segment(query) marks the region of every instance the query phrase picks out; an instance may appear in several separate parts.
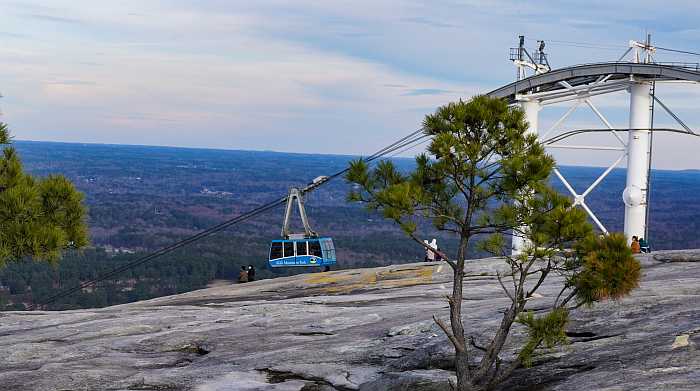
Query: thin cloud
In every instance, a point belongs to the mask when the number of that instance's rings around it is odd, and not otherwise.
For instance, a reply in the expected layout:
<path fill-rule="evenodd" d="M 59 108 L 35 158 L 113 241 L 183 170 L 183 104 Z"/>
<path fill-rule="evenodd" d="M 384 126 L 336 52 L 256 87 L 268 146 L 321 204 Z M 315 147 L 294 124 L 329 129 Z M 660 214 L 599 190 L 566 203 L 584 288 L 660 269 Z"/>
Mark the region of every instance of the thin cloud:
<path fill-rule="evenodd" d="M 418 89 L 413 89 L 403 94 L 405 96 L 414 96 L 435 95 L 440 95 L 449 94 L 453 93 L 453 91 L 435 88 L 416 88 Z"/>
<path fill-rule="evenodd" d="M 13 38 L 21 39 L 30 38 L 30 36 L 26 34 L 20 34 L 2 31 L 0 31 L 0 37 Z"/>
<path fill-rule="evenodd" d="M 56 16 L 43 14 L 28 14 L 24 16 L 27 18 L 45 21 L 57 23 L 70 24 L 83 24 L 84 22 L 80 20 L 76 19 Z"/>
<path fill-rule="evenodd" d="M 459 25 L 438 20 L 424 17 L 408 17 L 400 19 L 403 22 L 418 24 L 432 27 L 441 28 L 455 28 L 459 27 Z"/>
<path fill-rule="evenodd" d="M 78 80 L 61 80 L 57 81 L 51 81 L 46 84 L 52 85 L 56 85 L 77 86 L 92 86 L 98 84 L 94 81 Z"/>

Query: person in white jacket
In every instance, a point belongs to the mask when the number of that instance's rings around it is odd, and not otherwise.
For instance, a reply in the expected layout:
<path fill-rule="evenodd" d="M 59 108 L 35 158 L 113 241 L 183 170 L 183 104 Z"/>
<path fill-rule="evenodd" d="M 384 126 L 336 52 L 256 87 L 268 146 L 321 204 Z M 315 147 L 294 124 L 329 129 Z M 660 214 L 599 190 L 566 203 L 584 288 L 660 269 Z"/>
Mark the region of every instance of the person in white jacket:
<path fill-rule="evenodd" d="M 426 248 L 426 252 L 425 259 L 426 262 L 434 262 L 436 259 L 436 253 L 432 250 L 437 250 L 437 242 L 435 238 L 433 238 L 431 242 L 424 240 L 424 243 L 430 248 Z"/>

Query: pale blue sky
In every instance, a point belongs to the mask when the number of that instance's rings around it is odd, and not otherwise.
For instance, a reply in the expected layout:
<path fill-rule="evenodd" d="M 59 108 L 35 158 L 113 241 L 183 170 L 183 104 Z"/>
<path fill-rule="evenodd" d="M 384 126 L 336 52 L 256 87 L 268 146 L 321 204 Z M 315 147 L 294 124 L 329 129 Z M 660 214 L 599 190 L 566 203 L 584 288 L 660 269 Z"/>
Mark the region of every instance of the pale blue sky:
<path fill-rule="evenodd" d="M 9 123 L 17 139 L 86 142 L 144 144 L 329 153 L 368 154 L 419 127 L 423 116 L 439 105 L 496 88 L 513 80 L 516 71 L 506 56 L 520 34 L 527 35 L 529 48 L 536 45 L 535 39 L 546 39 L 552 66 L 617 59 L 631 39 L 641 39 L 647 29 L 659 46 L 700 51 L 700 29 L 697 24 L 700 1 L 602 1 L 592 0 L 548 1 L 471 0 L 435 1 L 337 1 L 323 0 L 267 1 L 182 0 L 166 1 L 0 1 L 0 59 L 0 83 L 2 120 Z M 700 168 L 700 140 L 661 135 L 655 140 L 657 168 Z M 692 127 L 700 130 L 700 86 L 682 85 L 662 88 L 657 93 Z M 626 94 L 595 100 L 617 126 L 625 127 Z M 616 156 L 581 154 L 556 155 L 562 163 L 604 165 Z M 566 127 L 600 126 L 593 116 L 583 111 L 573 117 Z M 700 61 L 700 57 L 659 55 L 660 60 Z M 556 110 L 542 114 L 542 127 L 555 120 Z M 659 115 L 657 125 L 674 125 L 669 119 Z"/>

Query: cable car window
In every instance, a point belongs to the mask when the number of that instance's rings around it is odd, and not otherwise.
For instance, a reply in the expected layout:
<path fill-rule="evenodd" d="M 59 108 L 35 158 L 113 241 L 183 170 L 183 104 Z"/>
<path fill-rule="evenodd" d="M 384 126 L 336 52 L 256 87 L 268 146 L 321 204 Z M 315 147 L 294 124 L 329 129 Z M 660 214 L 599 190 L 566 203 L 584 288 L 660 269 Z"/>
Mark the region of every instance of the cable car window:
<path fill-rule="evenodd" d="M 296 244 L 297 248 L 296 253 L 297 256 L 303 256 L 307 255 L 307 248 L 306 241 L 300 241 L 296 242 Z"/>
<path fill-rule="evenodd" d="M 321 246 L 320 242 L 315 240 L 309 242 L 309 255 L 317 256 L 318 257 L 322 257 Z"/>
<path fill-rule="evenodd" d="M 293 242 L 284 242 L 284 251 L 283 256 L 286 257 L 293 257 L 294 255 L 294 246 Z"/>
<path fill-rule="evenodd" d="M 270 255 L 270 259 L 276 259 L 281 258 L 283 257 L 282 250 L 282 243 L 280 242 L 274 242 L 271 244 Z"/>

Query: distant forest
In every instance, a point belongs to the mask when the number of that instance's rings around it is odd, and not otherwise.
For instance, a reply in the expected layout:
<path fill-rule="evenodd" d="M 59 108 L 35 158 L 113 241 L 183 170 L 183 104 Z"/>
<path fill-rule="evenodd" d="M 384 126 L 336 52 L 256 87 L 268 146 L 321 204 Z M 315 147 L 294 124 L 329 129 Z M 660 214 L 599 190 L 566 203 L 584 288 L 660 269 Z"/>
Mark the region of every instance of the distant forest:
<path fill-rule="evenodd" d="M 306 184 L 319 175 L 327 175 L 345 168 L 352 157 L 342 156 L 136 146 L 25 142 L 15 143 L 27 170 L 36 175 L 59 173 L 68 176 L 87 197 L 92 246 L 84 251 L 67 253 L 57 267 L 27 260 L 9 265 L 0 271 L 0 308 L 7 310 L 23 309 L 33 303 L 41 303 L 53 294 L 104 274 L 141 256 L 284 195 L 290 186 Z M 203 288 L 215 280 L 235 280 L 241 265 L 256 265 L 258 278 L 267 278 L 311 270 L 268 270 L 266 263 L 270 240 L 279 238 L 283 211 L 279 208 L 250 221 L 122 273 L 97 285 L 58 300 L 48 308 L 71 309 L 108 306 Z M 347 204 L 348 184 L 339 178 L 306 197 L 307 211 L 315 231 L 335 239 L 340 269 L 413 262 L 424 259 L 422 249 L 404 237 L 397 227 L 357 205 Z M 653 171 L 649 242 L 654 249 L 700 248 L 700 171 Z M 586 200 L 610 231 L 622 231 L 624 209 L 621 198 L 625 177 L 624 169 L 614 171 Z M 589 167 L 561 167 L 576 189 L 585 189 L 604 169 Z M 427 223 L 422 229 L 427 237 L 437 237 L 441 248 L 449 252 L 455 247 L 452 238 L 436 234 Z M 407 170 L 413 166 L 412 159 L 395 159 L 396 164 Z M 552 183 L 561 191 L 565 190 L 556 179 Z"/>

